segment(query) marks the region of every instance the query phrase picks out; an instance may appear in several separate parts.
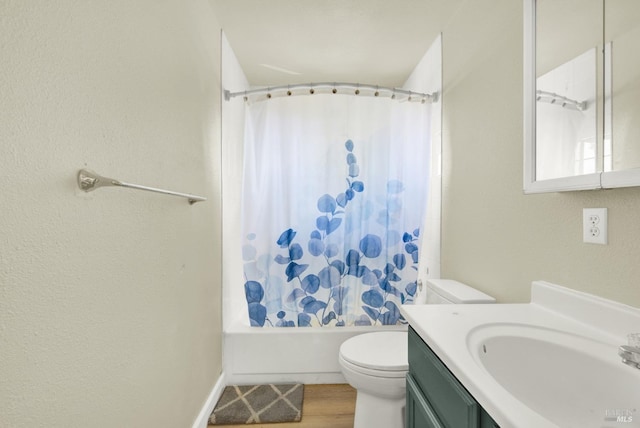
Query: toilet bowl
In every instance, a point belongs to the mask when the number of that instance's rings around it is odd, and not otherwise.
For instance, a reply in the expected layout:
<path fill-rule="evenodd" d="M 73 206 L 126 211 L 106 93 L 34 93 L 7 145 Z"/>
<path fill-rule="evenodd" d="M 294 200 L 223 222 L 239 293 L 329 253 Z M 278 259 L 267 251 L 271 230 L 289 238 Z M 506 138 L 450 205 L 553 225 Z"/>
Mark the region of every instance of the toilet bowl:
<path fill-rule="evenodd" d="M 339 353 L 339 363 L 345 379 L 357 392 L 354 428 L 404 428 L 404 412 L 406 396 L 406 375 L 408 371 L 407 338 L 407 331 L 382 331 L 355 336 L 342 343 Z M 457 281 L 442 279 L 427 280 L 426 299 L 421 299 L 428 304 L 448 304 L 493 303 L 496 299 Z"/>
<path fill-rule="evenodd" d="M 354 428 L 371 428 L 380 427 L 399 428 L 403 427 L 406 386 L 405 385 L 408 368 L 407 345 L 407 332 L 401 331 L 367 333 L 359 335 L 347 340 L 340 346 L 339 361 L 343 375 L 349 384 L 357 390 Z"/>

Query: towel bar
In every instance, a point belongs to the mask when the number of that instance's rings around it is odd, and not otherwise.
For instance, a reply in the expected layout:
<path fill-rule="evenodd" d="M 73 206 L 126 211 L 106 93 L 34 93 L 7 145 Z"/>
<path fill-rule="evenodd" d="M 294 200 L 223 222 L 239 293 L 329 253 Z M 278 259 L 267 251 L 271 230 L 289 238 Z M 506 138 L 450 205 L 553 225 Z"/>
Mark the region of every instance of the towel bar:
<path fill-rule="evenodd" d="M 101 176 L 89 170 L 82 169 L 78 171 L 77 180 L 79 188 L 86 192 L 90 192 L 99 187 L 115 186 L 135 189 L 153 192 L 187 198 L 189 203 L 193 204 L 200 201 L 206 201 L 206 198 L 200 196 L 161 189 L 124 182 L 110 178 Z"/>

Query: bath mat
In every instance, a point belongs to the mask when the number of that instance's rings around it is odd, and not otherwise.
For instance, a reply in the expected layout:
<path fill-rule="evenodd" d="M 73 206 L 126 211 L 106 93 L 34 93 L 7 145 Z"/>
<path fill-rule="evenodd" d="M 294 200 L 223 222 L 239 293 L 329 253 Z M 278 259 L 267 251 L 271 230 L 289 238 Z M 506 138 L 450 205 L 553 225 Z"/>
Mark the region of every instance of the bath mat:
<path fill-rule="evenodd" d="M 225 388 L 209 419 L 209 425 L 249 424 L 289 422 L 299 422 L 301 418 L 304 385 L 300 384 L 264 384 L 262 385 L 232 385 Z"/>

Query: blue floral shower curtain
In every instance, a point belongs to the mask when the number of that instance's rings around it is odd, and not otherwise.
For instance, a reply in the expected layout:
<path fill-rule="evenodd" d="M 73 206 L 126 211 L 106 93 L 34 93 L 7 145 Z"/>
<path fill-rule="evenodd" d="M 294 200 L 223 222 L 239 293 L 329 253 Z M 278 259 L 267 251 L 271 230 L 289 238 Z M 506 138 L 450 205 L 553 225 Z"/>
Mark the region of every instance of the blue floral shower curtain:
<path fill-rule="evenodd" d="M 243 199 L 243 236 L 244 286 L 251 326 L 301 326 L 395 325 L 404 322 L 398 305 L 412 302 L 415 294 L 419 243 L 429 180 L 430 128 L 430 105 L 382 98 L 332 94 L 318 94 L 311 96 L 282 97 L 247 105 L 245 131 Z"/>

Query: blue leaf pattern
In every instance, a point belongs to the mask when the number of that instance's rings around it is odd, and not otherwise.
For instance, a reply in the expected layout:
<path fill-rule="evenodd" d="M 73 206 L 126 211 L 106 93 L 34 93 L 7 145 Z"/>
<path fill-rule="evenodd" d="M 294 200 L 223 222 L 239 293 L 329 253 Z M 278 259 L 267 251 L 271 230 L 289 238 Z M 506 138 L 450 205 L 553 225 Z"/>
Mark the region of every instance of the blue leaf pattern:
<path fill-rule="evenodd" d="M 315 300 L 304 305 L 304 312 L 311 314 L 315 314 L 320 310 L 326 308 L 327 304 L 321 301 Z"/>
<path fill-rule="evenodd" d="M 299 306 L 304 308 L 306 305 L 315 301 L 317 300 L 312 296 L 306 296 L 299 302 Z"/>
<path fill-rule="evenodd" d="M 362 301 L 366 304 L 372 307 L 377 308 L 381 307 L 384 303 L 384 298 L 381 293 L 374 289 L 367 291 L 362 294 Z"/>
<path fill-rule="evenodd" d="M 323 318 L 323 322 L 322 320 L 323 325 L 328 325 L 331 321 L 336 319 L 336 313 L 333 311 L 331 311 L 328 315 Z"/>
<path fill-rule="evenodd" d="M 245 291 L 246 299 L 248 303 L 253 303 L 260 302 L 264 296 L 264 292 L 263 288 L 261 284 L 255 281 L 247 281 L 245 284 Z"/>
<path fill-rule="evenodd" d="M 400 193 L 404 190 L 404 186 L 402 182 L 398 180 L 389 180 L 387 184 L 387 192 L 390 194 L 396 194 Z"/>
<path fill-rule="evenodd" d="M 357 266 L 360 262 L 360 254 L 358 251 L 351 249 L 353 250 L 349 250 L 345 259 L 345 262 L 347 266 Z"/>
<path fill-rule="evenodd" d="M 352 152 L 354 148 L 354 144 L 352 140 L 350 139 L 348 139 L 345 143 L 345 148 L 350 152 Z"/>
<path fill-rule="evenodd" d="M 297 243 L 292 245 L 289 248 L 290 260 L 298 260 L 302 258 L 303 256 L 303 252 L 302 247 L 298 244 Z"/>
<path fill-rule="evenodd" d="M 363 284 L 370 286 L 374 286 L 379 284 L 379 279 L 374 271 L 372 271 L 367 268 L 366 268 L 361 277 L 361 280 Z"/>
<path fill-rule="evenodd" d="M 339 260 L 332 261 L 330 265 L 334 267 L 339 271 L 340 275 L 343 275 L 345 271 L 346 266 L 343 262 Z"/>
<path fill-rule="evenodd" d="M 266 307 L 257 302 L 253 302 L 248 304 L 250 322 L 251 326 L 257 326 L 261 327 L 264 326 L 266 318 Z"/>
<path fill-rule="evenodd" d="M 330 258 L 337 256 L 339 253 L 339 249 L 337 245 L 333 244 L 328 244 L 324 252 L 325 257 Z"/>
<path fill-rule="evenodd" d="M 325 213 L 334 213 L 336 208 L 336 204 L 335 199 L 331 196 L 327 194 L 321 196 L 318 200 L 317 206 L 319 211 Z"/>
<path fill-rule="evenodd" d="M 317 275 L 311 274 L 305 277 L 302 281 L 302 288 L 306 293 L 313 294 L 317 292 L 321 283 L 320 279 Z"/>
<path fill-rule="evenodd" d="M 299 288 L 294 288 L 290 294 L 287 299 L 287 302 L 290 303 L 294 302 L 300 298 L 306 295 L 305 291 Z M 319 281 L 318 284 L 319 286 Z"/>
<path fill-rule="evenodd" d="M 296 230 L 291 227 L 282 232 L 276 242 L 279 253 L 258 255 L 253 244 L 247 243 L 241 248 L 245 267 L 245 293 L 251 325 L 285 327 L 389 325 L 406 323 L 397 305 L 412 303 L 417 290 L 418 228 L 406 232 L 389 226 L 398 222 L 402 214 L 402 204 L 397 195 L 406 190 L 402 181 L 393 178 L 386 183 L 386 199 L 379 200 L 377 206 L 366 196 L 369 191 L 362 180 L 353 180 L 361 174 L 353 141 L 349 139 L 344 144 L 346 151 L 346 186 L 333 196 L 327 192 L 316 199 L 315 229 L 310 232 L 307 242 L 298 242 Z M 365 222 L 381 224 L 384 228 L 382 234 L 376 231 Z M 259 239 L 259 233 L 252 232 L 245 235 L 248 242 Z M 349 292 L 364 287 L 357 301 Z M 358 307 L 362 310 L 358 315 L 355 311 Z"/>
<path fill-rule="evenodd" d="M 296 232 L 292 229 L 288 229 L 282 233 L 277 241 L 277 244 L 282 248 L 284 248 L 288 246 L 292 241 L 296 234 Z"/>
<path fill-rule="evenodd" d="M 285 257 L 279 254 L 273 259 L 279 264 L 287 264 L 291 262 L 291 258 L 289 257 Z"/>
<path fill-rule="evenodd" d="M 377 321 L 381 313 L 377 310 L 367 306 L 362 306 L 362 308 L 367 314 L 374 322 Z M 366 324 L 360 324 L 363 325 L 371 325 L 371 322 L 370 322 Z"/>
<path fill-rule="evenodd" d="M 341 276 L 339 271 L 334 267 L 330 265 L 322 269 L 319 273 L 320 284 L 323 288 L 327 288 L 327 289 L 331 288 L 340 284 Z"/>
<path fill-rule="evenodd" d="M 308 249 L 312 256 L 316 257 L 322 254 L 325 250 L 325 246 L 323 241 L 319 238 L 311 238 L 308 244 Z"/>
<path fill-rule="evenodd" d="M 404 254 L 400 253 L 395 255 L 394 254 L 393 261 L 394 263 L 399 270 L 403 270 L 406 265 L 406 258 Z"/>
<path fill-rule="evenodd" d="M 339 206 L 343 208 L 347 205 L 348 201 L 347 197 L 345 193 L 340 193 L 336 198 L 336 202 L 338 205 Z"/>
<path fill-rule="evenodd" d="M 417 290 L 417 282 L 414 281 L 414 282 L 409 283 L 405 288 L 406 291 L 409 296 L 414 296 Z"/>
<path fill-rule="evenodd" d="M 325 231 L 329 228 L 330 220 L 328 216 L 318 216 L 316 220 L 316 227 L 321 231 Z"/>
<path fill-rule="evenodd" d="M 405 248 L 406 252 L 410 254 L 414 252 L 414 251 L 418 251 L 418 248 L 416 244 L 412 242 L 405 244 Z"/>
<path fill-rule="evenodd" d="M 301 327 L 311 327 L 311 317 L 306 313 L 299 313 L 298 316 L 298 326 Z"/>
<path fill-rule="evenodd" d="M 353 199 L 355 196 L 355 192 L 350 188 L 345 191 L 345 195 L 347 200 L 347 202 L 353 200 Z"/>
<path fill-rule="evenodd" d="M 285 272 L 287 276 L 287 281 L 289 282 L 298 277 L 307 269 L 308 265 L 304 264 L 300 265 L 294 262 L 291 262 L 287 267 Z"/>
<path fill-rule="evenodd" d="M 378 236 L 374 235 L 368 234 L 360 241 L 359 247 L 365 257 L 371 258 L 375 258 L 379 256 L 381 252 L 382 248 L 382 244 L 381 240 Z"/>
<path fill-rule="evenodd" d="M 363 192 L 364 190 L 364 184 L 360 181 L 354 181 L 351 185 L 351 189 L 356 192 Z"/>
<path fill-rule="evenodd" d="M 341 224 L 342 220 L 341 218 L 334 218 L 330 220 L 326 230 L 327 235 L 337 230 Z"/>

